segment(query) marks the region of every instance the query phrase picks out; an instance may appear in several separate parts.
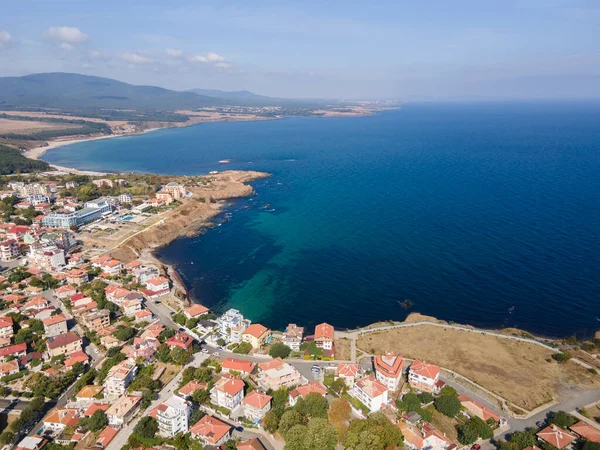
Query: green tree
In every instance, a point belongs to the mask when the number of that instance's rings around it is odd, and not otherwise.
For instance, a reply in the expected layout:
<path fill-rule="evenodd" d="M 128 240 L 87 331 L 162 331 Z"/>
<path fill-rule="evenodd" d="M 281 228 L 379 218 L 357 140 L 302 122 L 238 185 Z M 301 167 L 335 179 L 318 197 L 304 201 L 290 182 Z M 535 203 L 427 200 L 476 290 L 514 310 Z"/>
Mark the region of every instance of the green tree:
<path fill-rule="evenodd" d="M 193 359 L 189 352 L 179 347 L 174 347 L 170 352 L 170 359 L 174 364 L 182 366 L 189 363 Z"/>
<path fill-rule="evenodd" d="M 422 404 L 426 405 L 434 401 L 434 398 L 432 394 L 427 392 L 421 392 L 423 393 L 419 394 L 419 398 Z"/>
<path fill-rule="evenodd" d="M 458 428 L 458 439 L 461 444 L 466 445 L 470 445 L 474 443 L 479 437 L 475 429 L 470 422 L 466 422 Z"/>
<path fill-rule="evenodd" d="M 307 395 L 305 399 L 299 399 L 294 407 L 298 412 L 311 418 L 327 418 L 328 402 L 324 397 L 318 393 L 312 392 Z"/>
<path fill-rule="evenodd" d="M 246 342 L 241 342 L 233 351 L 238 354 L 247 354 L 252 350 L 252 346 L 250 343 Z"/>
<path fill-rule="evenodd" d="M 577 422 L 577 419 L 569 414 L 561 410 L 562 411 L 552 412 L 551 411 L 548 421 L 549 424 L 553 424 L 557 426 L 565 429 Z"/>
<path fill-rule="evenodd" d="M 458 397 L 458 393 L 457 392 L 453 387 L 449 386 L 446 386 L 442 388 L 440 394 L 442 396 L 449 396 Z"/>
<path fill-rule="evenodd" d="M 456 416 L 461 408 L 461 404 L 459 400 L 455 397 L 448 395 L 443 395 L 435 399 L 434 404 L 436 409 L 441 413 L 447 416 L 452 418 Z"/>
<path fill-rule="evenodd" d="M 209 403 L 210 401 L 210 393 L 208 390 L 204 389 L 198 389 L 193 393 L 191 397 L 194 402 L 199 404 L 200 405 L 204 405 Z"/>
<path fill-rule="evenodd" d="M 421 401 L 418 395 L 411 393 L 406 393 L 402 398 L 402 400 L 396 401 L 396 405 L 398 409 L 404 412 L 408 412 L 417 411 L 421 408 Z"/>
<path fill-rule="evenodd" d="M 326 419 L 320 418 L 315 418 L 310 421 L 306 437 L 306 447 L 310 449 L 329 450 L 334 450 L 337 444 L 337 432 L 334 426 L 328 423 Z"/>
<path fill-rule="evenodd" d="M 305 425 L 298 424 L 289 429 L 285 437 L 285 445 L 284 450 L 311 450 L 306 445 L 306 437 L 308 433 L 308 427 Z"/>
<path fill-rule="evenodd" d="M 170 350 L 166 344 L 160 344 L 157 350 L 156 355 L 157 360 L 161 362 L 166 363 L 170 362 Z"/>
<path fill-rule="evenodd" d="M 135 426 L 133 430 L 133 433 L 145 439 L 149 439 L 154 438 L 158 429 L 158 423 L 156 419 L 148 416 L 144 416 Z"/>
<path fill-rule="evenodd" d="M 276 342 L 270 347 L 269 351 L 269 355 L 274 358 L 278 357 L 283 359 L 288 357 L 291 351 L 289 347 L 284 344 L 280 342 Z"/>
<path fill-rule="evenodd" d="M 519 450 L 532 446 L 537 445 L 536 429 L 527 429 L 523 431 L 517 431 L 511 434 L 508 442 L 512 444 Z"/>
<path fill-rule="evenodd" d="M 82 185 L 78 188 L 77 193 L 77 198 L 81 201 L 85 202 L 86 201 L 92 200 L 99 197 L 101 193 L 99 189 L 95 184 L 90 183 L 88 184 Z"/>
<path fill-rule="evenodd" d="M 108 425 L 108 419 L 106 413 L 102 410 L 96 410 L 90 418 L 88 422 L 88 426 L 90 431 L 95 432 L 99 431 Z"/>
<path fill-rule="evenodd" d="M 172 316 L 172 320 L 176 323 L 182 326 L 185 326 L 186 324 L 187 319 L 185 315 L 181 312 L 177 313 Z"/>
<path fill-rule="evenodd" d="M 264 429 L 270 433 L 273 433 L 277 431 L 279 425 L 280 417 L 282 417 L 272 410 L 267 412 L 263 420 L 263 425 Z"/>
<path fill-rule="evenodd" d="M 293 427 L 297 425 L 305 424 L 305 417 L 299 412 L 293 409 L 284 412 L 279 421 L 278 431 L 282 436 L 286 437 L 286 433 Z"/>
<path fill-rule="evenodd" d="M 121 324 L 113 334 L 113 336 L 123 342 L 128 340 L 134 337 L 137 333 L 136 329 L 122 325 Z"/>
<path fill-rule="evenodd" d="M 9 445 L 13 443 L 15 435 L 16 434 L 9 430 L 7 430 L 1 433 L 0 436 L 0 444 L 5 445 Z"/>
<path fill-rule="evenodd" d="M 374 413 L 369 418 L 362 420 L 353 420 L 349 426 L 344 444 L 347 449 L 354 450 L 384 450 L 390 448 L 402 446 L 403 438 L 399 428 L 393 424 L 381 413 Z"/>

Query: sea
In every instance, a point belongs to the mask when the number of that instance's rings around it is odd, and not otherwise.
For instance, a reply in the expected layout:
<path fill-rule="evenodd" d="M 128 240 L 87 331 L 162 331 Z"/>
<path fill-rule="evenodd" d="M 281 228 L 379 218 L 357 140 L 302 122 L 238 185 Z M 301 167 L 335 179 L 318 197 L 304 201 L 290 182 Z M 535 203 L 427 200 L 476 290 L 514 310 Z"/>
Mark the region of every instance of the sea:
<path fill-rule="evenodd" d="M 591 337 L 600 327 L 600 102 L 522 102 L 495 103 L 413 104 L 363 117 L 337 118 L 296 117 L 265 121 L 207 123 L 185 128 L 160 130 L 142 135 L 78 143 L 49 151 L 43 158 L 51 163 L 88 170 L 197 175 L 224 169 L 258 170 L 272 173 L 272 177 L 254 182 L 255 196 L 230 202 L 215 227 L 198 236 L 181 238 L 157 252 L 159 259 L 178 268 L 194 299 L 219 313 L 234 307 L 253 321 L 281 331 L 291 322 L 310 328 L 325 321 L 343 330 L 380 321 L 401 320 L 414 311 L 440 319 L 489 328 L 516 327 L 549 337 L 568 336 Z"/>

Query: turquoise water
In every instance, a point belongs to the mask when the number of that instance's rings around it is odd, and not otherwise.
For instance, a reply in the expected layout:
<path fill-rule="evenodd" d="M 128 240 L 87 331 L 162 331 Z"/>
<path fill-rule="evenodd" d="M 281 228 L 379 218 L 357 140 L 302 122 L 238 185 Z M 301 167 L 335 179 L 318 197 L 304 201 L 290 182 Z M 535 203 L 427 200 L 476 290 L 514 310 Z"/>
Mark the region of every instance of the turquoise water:
<path fill-rule="evenodd" d="M 229 220 L 199 237 L 179 239 L 158 253 L 165 262 L 176 264 L 197 300 L 218 311 L 235 306 L 252 319 L 281 330 L 289 321 L 309 326 L 326 321 L 338 327 L 352 327 L 380 320 L 403 319 L 410 310 L 445 319 L 489 327 L 516 326 L 547 335 L 590 334 L 600 327 L 600 103 L 543 103 L 409 105 L 401 110 L 360 118 L 291 118 L 278 121 L 204 124 L 184 129 L 163 130 L 140 136 L 86 142 L 49 151 L 45 159 L 60 165 L 90 169 L 186 174 L 199 174 L 226 168 L 269 171 L 273 177 L 255 182 L 256 196 L 231 203 Z M 408 298 L 415 305 L 408 311 L 399 304 Z M 233 160 L 227 167 L 217 163 L 221 159 Z"/>

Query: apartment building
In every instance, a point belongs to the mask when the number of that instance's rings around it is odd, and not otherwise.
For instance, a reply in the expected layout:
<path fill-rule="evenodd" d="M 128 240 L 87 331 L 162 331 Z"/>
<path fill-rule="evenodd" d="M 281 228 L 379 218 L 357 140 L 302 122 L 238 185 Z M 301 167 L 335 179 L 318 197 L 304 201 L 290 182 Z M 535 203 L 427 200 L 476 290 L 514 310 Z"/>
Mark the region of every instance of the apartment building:
<path fill-rule="evenodd" d="M 180 397 L 173 395 L 166 401 L 158 406 L 156 412 L 156 417 L 158 424 L 159 432 L 162 436 L 169 437 L 173 437 L 179 433 L 188 433 L 188 422 L 191 410 L 191 403 Z"/>
<path fill-rule="evenodd" d="M 84 325 L 92 331 L 100 331 L 110 326 L 110 311 L 106 309 L 102 310 L 88 311 L 81 315 L 82 321 Z"/>
<path fill-rule="evenodd" d="M 289 347 L 292 350 L 298 352 L 300 351 L 300 346 L 303 340 L 304 331 L 304 327 L 299 327 L 295 324 L 289 324 L 286 329 L 283 335 L 282 339 L 282 343 Z"/>
<path fill-rule="evenodd" d="M 381 382 L 391 391 L 397 390 L 402 378 L 402 371 L 404 360 L 401 356 L 396 355 L 392 352 L 388 352 L 384 354 L 375 356 L 374 361 L 374 367 L 377 379 Z"/>
<path fill-rule="evenodd" d="M 125 392 L 127 388 L 134 378 L 137 373 L 137 366 L 133 360 L 125 360 L 110 369 L 104 383 L 104 389 L 105 395 L 112 398 L 122 396 Z"/>
<path fill-rule="evenodd" d="M 388 404 L 388 388 L 380 381 L 371 375 L 356 381 L 352 390 L 351 395 L 359 400 L 369 409 L 371 413 L 377 412 Z"/>
<path fill-rule="evenodd" d="M 213 388 L 210 392 L 211 396 L 211 402 L 216 405 L 222 407 L 232 410 L 241 404 L 241 402 L 244 396 L 244 390 L 245 384 L 243 380 L 236 378 L 232 378 L 224 376 L 216 382 Z"/>

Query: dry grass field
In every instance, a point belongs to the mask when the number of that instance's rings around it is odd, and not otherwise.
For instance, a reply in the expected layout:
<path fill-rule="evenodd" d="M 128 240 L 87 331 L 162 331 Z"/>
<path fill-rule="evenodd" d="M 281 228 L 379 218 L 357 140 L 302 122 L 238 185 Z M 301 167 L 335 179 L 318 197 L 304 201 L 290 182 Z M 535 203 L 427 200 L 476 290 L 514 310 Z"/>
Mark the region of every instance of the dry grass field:
<path fill-rule="evenodd" d="M 343 338 L 341 339 L 336 339 L 335 344 L 335 360 L 351 360 L 351 344 L 349 339 Z"/>
<path fill-rule="evenodd" d="M 596 388 L 600 386 L 600 376 L 591 374 L 585 369 L 571 362 L 564 364 L 558 364 L 551 358 L 552 352 L 538 345 L 485 335 L 474 331 L 468 332 L 434 326 L 423 326 L 395 329 L 360 336 L 357 344 L 359 348 L 371 353 L 380 353 L 386 351 L 393 351 L 410 359 L 423 359 L 427 361 L 455 371 L 521 407 L 530 410 L 559 396 L 563 389 L 573 386 Z"/>
<path fill-rule="evenodd" d="M 63 129 L 74 128 L 74 125 L 65 124 L 61 124 L 38 121 L 17 120 L 0 118 L 0 132 L 5 133 L 29 133 L 52 129 Z"/>

